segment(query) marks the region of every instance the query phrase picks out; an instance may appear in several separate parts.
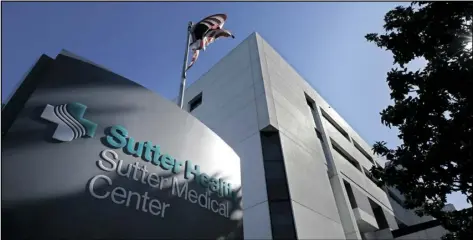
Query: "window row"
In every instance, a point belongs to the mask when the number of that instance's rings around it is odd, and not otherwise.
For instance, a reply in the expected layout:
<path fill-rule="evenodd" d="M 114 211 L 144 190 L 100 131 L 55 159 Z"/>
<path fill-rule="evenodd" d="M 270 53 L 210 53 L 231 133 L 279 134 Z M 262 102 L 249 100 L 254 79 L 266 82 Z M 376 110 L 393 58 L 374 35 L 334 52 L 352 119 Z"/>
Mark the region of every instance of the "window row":
<path fill-rule="evenodd" d="M 266 132 L 261 130 L 260 134 L 263 157 L 267 193 L 271 226 L 273 239 L 297 239 L 297 235 L 295 229 L 293 213 L 289 191 L 284 160 L 281 145 L 279 133 L 276 131 Z"/>
<path fill-rule="evenodd" d="M 380 165 L 376 163 L 371 155 L 359 144 L 355 140 L 351 139 L 346 131 L 330 117 L 328 113 L 321 109 L 321 113 L 323 118 L 331 125 L 342 135 L 350 142 L 352 142 L 355 148 L 370 162 L 374 165 L 380 167 Z M 345 152 L 342 148 L 333 141 L 332 140 L 332 145 L 335 152 L 345 159 L 361 172 L 363 172 L 368 178 L 374 182 L 376 182 L 370 172 L 366 168 L 364 172 L 361 166 L 358 161 Z M 310 98 L 306 93 L 305 95 L 307 104 L 311 110 L 311 112 L 315 111 L 316 107 L 315 106 L 315 101 Z M 316 129 L 316 133 L 318 138 L 320 139 L 321 143 L 323 143 L 323 139 L 320 131 Z"/>

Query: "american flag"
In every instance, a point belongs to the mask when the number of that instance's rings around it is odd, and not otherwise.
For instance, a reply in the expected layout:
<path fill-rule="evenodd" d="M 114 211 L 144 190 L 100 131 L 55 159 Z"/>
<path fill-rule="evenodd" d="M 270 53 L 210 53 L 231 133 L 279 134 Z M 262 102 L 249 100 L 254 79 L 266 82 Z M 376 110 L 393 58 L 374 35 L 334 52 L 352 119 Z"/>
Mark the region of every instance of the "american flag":
<path fill-rule="evenodd" d="M 191 30 L 191 42 L 190 47 L 193 52 L 193 55 L 190 63 L 187 68 L 188 71 L 193 65 L 199 56 L 200 50 L 205 50 L 208 45 L 212 43 L 216 40 L 221 37 L 230 37 L 234 38 L 233 34 L 229 31 L 222 28 L 227 18 L 226 14 L 216 14 L 207 17 L 192 26 Z"/>

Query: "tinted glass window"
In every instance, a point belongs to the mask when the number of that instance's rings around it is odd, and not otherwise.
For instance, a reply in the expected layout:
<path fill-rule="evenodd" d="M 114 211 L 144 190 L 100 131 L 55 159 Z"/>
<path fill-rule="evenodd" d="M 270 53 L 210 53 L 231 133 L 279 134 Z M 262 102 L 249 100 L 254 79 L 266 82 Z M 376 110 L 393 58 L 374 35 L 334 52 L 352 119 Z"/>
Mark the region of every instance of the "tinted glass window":
<path fill-rule="evenodd" d="M 270 202 L 269 204 L 272 229 L 273 239 L 297 239 L 296 235 L 293 217 L 292 207 L 290 201 L 280 201 L 276 202 Z"/>
<path fill-rule="evenodd" d="M 264 161 L 264 165 L 266 178 L 266 184 L 267 190 L 268 200 L 288 200 L 290 199 L 284 163 L 281 161 Z"/>
<path fill-rule="evenodd" d="M 294 224 L 292 207 L 290 201 L 289 191 L 287 182 L 285 165 L 281 146 L 279 133 L 276 131 L 272 132 L 260 132 L 266 183 L 269 208 L 273 239 L 297 239 Z"/>
<path fill-rule="evenodd" d="M 264 160 L 267 161 L 282 161 L 283 157 L 279 136 L 280 135 L 276 132 L 261 132 L 261 140 L 263 155 Z"/>
<path fill-rule="evenodd" d="M 189 112 L 191 112 L 196 109 L 196 108 L 202 104 L 202 93 L 200 93 L 200 94 L 193 98 L 189 103 Z"/>

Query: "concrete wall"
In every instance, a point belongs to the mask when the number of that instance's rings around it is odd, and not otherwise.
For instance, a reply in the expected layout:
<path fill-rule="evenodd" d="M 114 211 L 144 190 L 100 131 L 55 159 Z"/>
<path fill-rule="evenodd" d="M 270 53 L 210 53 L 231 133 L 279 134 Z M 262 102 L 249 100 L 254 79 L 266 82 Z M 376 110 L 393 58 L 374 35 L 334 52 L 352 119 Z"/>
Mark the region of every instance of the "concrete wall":
<path fill-rule="evenodd" d="M 365 194 L 364 194 L 356 188 L 351 187 L 353 188 L 352 189 L 355 199 L 357 206 L 357 207 L 361 209 L 365 212 L 374 217 L 374 214 L 372 208 L 368 199 Z"/>
<path fill-rule="evenodd" d="M 259 56 L 256 50 L 256 40 L 255 35 L 251 35 L 234 49 L 198 80 L 189 86 L 186 92 L 184 104 L 188 102 L 202 91 L 203 104 L 190 113 L 199 119 L 215 132 L 234 149 L 241 158 L 242 178 L 243 192 L 244 226 L 245 230 L 244 235 L 246 239 L 271 239 L 272 236 L 267 198 L 264 167 L 259 131 L 269 124 L 268 110 L 266 108 L 266 96 L 259 63 Z"/>
<path fill-rule="evenodd" d="M 316 146 L 321 143 L 312 129 L 315 127 L 312 115 L 307 103 L 305 95 L 307 94 L 324 112 L 349 134 L 359 138 L 349 126 L 343 120 L 318 94 L 289 64 L 285 62 L 277 52 L 268 44 L 263 39 L 258 37 L 267 60 L 261 64 L 267 68 L 262 70 L 268 75 L 268 84 L 273 100 L 275 107 L 274 109 L 268 108 L 270 112 L 274 112 L 277 118 L 275 127 L 285 134 L 296 140 L 299 145 L 312 157 L 312 165 L 320 164 L 317 168 L 321 169 L 325 161 L 322 152 L 320 151 L 321 147 Z M 384 192 L 375 185 L 362 173 L 345 160 L 335 156 L 335 161 L 341 172 L 346 178 L 350 179 L 352 184 L 357 186 L 368 196 L 367 192 L 376 201 L 384 204 L 386 209 L 391 210 L 391 208 Z M 360 165 L 370 168 L 372 164 L 360 153 L 354 147 L 352 143 L 342 135 L 330 124 L 323 120 L 323 124 L 328 136 L 360 163 Z M 330 217 L 337 212 L 337 208 L 334 206 L 323 210 L 316 209 L 317 212 L 325 214 Z M 369 152 L 369 145 L 360 139 L 357 142 Z M 332 192 L 329 184 L 325 182 L 326 188 L 323 190 L 328 193 Z M 320 178 L 328 178 L 326 174 L 322 174 Z"/>
<path fill-rule="evenodd" d="M 355 167 L 331 147 L 332 154 L 336 165 L 343 177 L 342 178 L 350 183 L 357 199 L 357 203 L 371 216 L 374 216 L 368 202 L 368 198 L 381 207 L 390 230 L 399 229 L 394 216 L 409 224 L 421 223 L 433 219 L 429 216 L 419 217 L 411 210 L 407 210 L 392 201 L 384 189 L 380 188 L 365 175 L 364 171 L 369 170 L 375 163 L 381 166 L 384 165 L 380 157 L 372 154 L 371 145 L 362 139 L 356 132 L 283 58 L 260 36 L 256 34 L 261 67 L 266 95 L 269 123 L 281 132 L 283 149 L 287 149 L 285 157 L 287 163 L 286 167 L 289 172 L 288 182 L 294 181 L 294 187 L 290 187 L 291 195 L 295 202 L 304 200 L 297 199 L 297 193 L 292 194 L 295 191 L 312 191 L 308 189 L 297 189 L 298 178 L 291 179 L 290 174 L 292 165 L 290 161 L 292 153 L 294 159 L 298 159 L 297 165 L 302 166 L 315 174 L 326 177 L 328 176 L 321 172 L 314 171 L 311 167 L 322 169 L 322 164 L 327 165 L 326 159 L 323 153 L 323 148 L 313 129 L 317 127 L 314 120 L 313 111 L 308 107 L 305 95 L 315 102 L 323 116 L 322 120 L 323 128 L 331 141 L 331 145 L 336 145 L 349 157 L 357 161 L 360 166 L 360 170 Z M 337 219 L 334 215 L 337 211 L 334 205 L 325 205 L 324 211 L 315 206 L 311 209 L 340 223 L 340 215 Z M 332 192 L 330 186 L 322 187 L 318 185 L 316 191 Z M 300 176 L 301 169 L 294 167 L 294 176 Z M 323 179 L 318 177 L 316 182 L 327 184 Z M 403 197 L 398 191 L 394 190 L 396 196 Z M 345 135 L 340 132 L 337 128 L 341 128 Z M 313 235 L 307 237 L 317 237 L 317 233 Z M 333 199 L 328 196 L 327 201 Z M 367 159 L 366 154 L 372 159 Z M 361 150 L 355 147 L 355 143 Z"/>
<path fill-rule="evenodd" d="M 297 94 L 288 95 L 286 91 L 291 91 L 291 84 L 274 71 L 267 69 L 276 67 L 270 62 L 279 60 L 267 55 L 265 42 L 256 34 L 252 34 L 203 76 L 187 88 L 185 103 L 189 102 L 195 96 L 203 92 L 203 103 L 191 113 L 222 137 L 230 145 L 234 148 L 241 158 L 242 177 L 245 238 L 252 239 L 264 239 L 271 238 L 271 227 L 268 208 L 265 179 L 259 132 L 270 125 L 279 131 L 292 203 L 296 230 L 299 238 L 343 238 L 343 232 L 327 174 L 327 168 L 322 146 L 315 132 L 310 110 L 306 105 L 300 105 L 299 101 L 305 102 L 304 97 Z M 317 227 L 313 226 L 310 222 L 318 222 Z"/>
<path fill-rule="evenodd" d="M 347 181 L 357 193 L 357 198 L 362 208 L 372 217 L 372 212 L 368 204 L 368 198 L 381 207 L 391 230 L 397 228 L 394 209 L 385 191 L 374 184 L 364 173 L 365 169 L 370 169 L 374 163 L 383 166 L 380 158 L 371 154 L 371 146 L 362 139 L 353 129 L 259 34 L 254 33 L 234 49 L 207 73 L 189 87 L 186 93 L 185 103 L 203 91 L 203 104 L 191 113 L 212 129 L 237 151 L 241 158 L 243 182 L 245 239 L 264 239 L 271 238 L 271 227 L 267 201 L 267 196 L 259 131 L 270 128 L 279 131 L 297 234 L 299 239 L 322 238 L 361 238 L 344 189 L 340 179 Z M 345 154 L 359 163 L 359 170 L 334 150 L 335 145 L 342 149 Z M 327 155 L 328 150 L 333 158 L 333 163 L 340 175 L 336 181 L 329 176 L 332 167 Z M 315 102 L 316 110 L 311 110 L 306 101 L 306 95 Z M 323 143 L 316 133 L 315 127 L 325 136 L 327 141 Z M 355 142 L 371 157 L 371 161 L 355 147 Z M 324 116 L 318 126 L 314 117 L 318 114 Z M 348 137 L 340 133 L 337 127 L 342 129 Z M 326 118 L 330 119 L 335 125 L 329 122 Z M 343 203 L 338 203 L 341 198 Z"/>
<path fill-rule="evenodd" d="M 264 78 L 269 114 L 273 119 L 269 121 L 280 133 L 284 158 L 286 165 L 287 179 L 294 211 L 294 219 L 299 239 L 328 238 L 344 238 L 343 230 L 328 176 L 326 162 L 320 139 L 316 135 L 314 122 L 311 111 L 306 102 L 304 92 L 297 83 L 297 74 L 281 58 L 260 36 L 256 35 L 260 57 L 260 63 Z"/>

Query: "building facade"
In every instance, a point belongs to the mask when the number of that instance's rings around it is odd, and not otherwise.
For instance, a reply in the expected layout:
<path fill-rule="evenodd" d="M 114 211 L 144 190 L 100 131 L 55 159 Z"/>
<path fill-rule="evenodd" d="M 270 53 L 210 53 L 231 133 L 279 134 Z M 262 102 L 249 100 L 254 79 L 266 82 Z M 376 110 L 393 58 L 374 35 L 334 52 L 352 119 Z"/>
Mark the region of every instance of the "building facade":
<path fill-rule="evenodd" d="M 430 217 L 417 217 L 414 212 L 402 207 L 402 196 L 396 190 L 378 187 L 372 180 L 368 170 L 374 165 L 382 165 L 381 160 L 371 154 L 371 148 L 329 104 L 257 33 L 253 33 L 186 90 L 185 101 L 187 110 L 214 131 L 235 150 L 241 159 L 243 199 L 244 233 L 245 239 L 433 239 L 438 239 L 446 232 L 439 226 L 435 227 Z"/>

